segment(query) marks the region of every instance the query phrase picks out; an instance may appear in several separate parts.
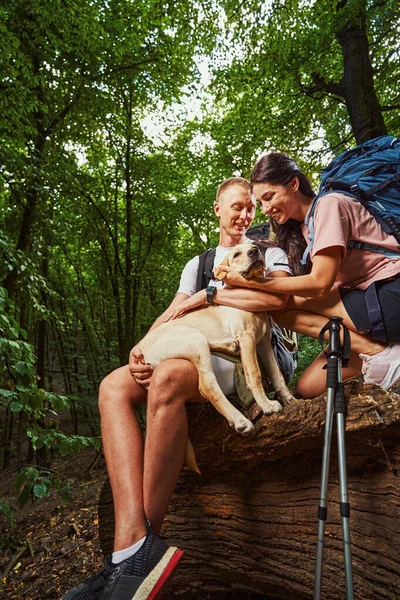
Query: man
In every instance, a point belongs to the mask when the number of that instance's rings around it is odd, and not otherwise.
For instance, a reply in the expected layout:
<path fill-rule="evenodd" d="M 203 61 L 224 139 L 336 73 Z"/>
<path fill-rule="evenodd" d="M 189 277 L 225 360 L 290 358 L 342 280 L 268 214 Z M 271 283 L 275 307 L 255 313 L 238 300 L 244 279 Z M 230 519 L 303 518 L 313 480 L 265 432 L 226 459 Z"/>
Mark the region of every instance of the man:
<path fill-rule="evenodd" d="M 174 359 L 162 362 L 154 371 L 142 362 L 143 358 L 137 348 L 132 348 L 128 365 L 115 370 L 101 382 L 99 397 L 104 451 L 114 499 L 115 525 L 114 554 L 106 558 L 104 570 L 63 595 L 63 600 L 129 600 L 136 598 L 153 600 L 159 596 L 180 559 L 181 551 L 170 547 L 159 536 L 162 523 L 184 461 L 187 442 L 186 402 L 204 402 L 198 390 L 198 375 L 193 363 L 183 359 Z M 221 183 L 213 209 L 220 222 L 220 238 L 214 266 L 220 263 L 232 247 L 248 240 L 245 235 L 254 218 L 256 205 L 250 191 L 249 182 L 241 178 L 231 178 Z M 244 310 L 261 311 L 283 308 L 286 303 L 285 296 L 238 289 L 223 289 L 223 282 L 214 283 L 220 288 L 213 293 L 213 302 L 233 305 Z M 156 328 L 173 314 L 178 306 L 195 293 L 199 257 L 194 257 L 183 270 L 179 290 L 168 309 L 156 320 L 151 329 Z M 233 363 L 215 358 L 214 369 L 224 392 L 234 391 Z M 290 270 L 281 263 L 287 261 L 285 253 L 280 248 L 272 248 L 275 253 L 270 268 L 273 276 L 286 276 Z M 145 443 L 133 406 L 147 402 L 147 426 Z M 204 302 L 207 298 L 203 289 Z M 273 262 L 280 262 L 275 268 Z"/>

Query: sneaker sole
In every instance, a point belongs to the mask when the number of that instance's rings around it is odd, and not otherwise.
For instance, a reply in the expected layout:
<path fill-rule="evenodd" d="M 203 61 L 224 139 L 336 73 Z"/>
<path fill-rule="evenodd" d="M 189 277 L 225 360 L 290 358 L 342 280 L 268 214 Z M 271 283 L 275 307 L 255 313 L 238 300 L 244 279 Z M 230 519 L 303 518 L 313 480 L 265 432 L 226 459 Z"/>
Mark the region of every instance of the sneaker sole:
<path fill-rule="evenodd" d="M 392 388 L 397 385 L 400 381 L 400 377 L 386 389 L 388 390 L 386 391 L 391 391 Z"/>
<path fill-rule="evenodd" d="M 131 600 L 159 600 L 161 597 L 172 575 L 179 563 L 183 555 L 183 551 L 175 547 L 170 547 L 159 562 L 142 583 Z"/>

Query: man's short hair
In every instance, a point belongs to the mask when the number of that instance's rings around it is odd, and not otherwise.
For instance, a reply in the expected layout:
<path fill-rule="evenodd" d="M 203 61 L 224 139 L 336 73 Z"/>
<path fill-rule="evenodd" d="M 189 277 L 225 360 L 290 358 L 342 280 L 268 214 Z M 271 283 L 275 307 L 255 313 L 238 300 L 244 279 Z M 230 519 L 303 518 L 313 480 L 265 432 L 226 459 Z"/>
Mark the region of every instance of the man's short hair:
<path fill-rule="evenodd" d="M 216 194 L 216 202 L 219 202 L 220 197 L 222 193 L 231 187 L 236 185 L 240 186 L 251 194 L 251 189 L 249 181 L 241 177 L 232 177 L 223 181 L 219 187 Z"/>

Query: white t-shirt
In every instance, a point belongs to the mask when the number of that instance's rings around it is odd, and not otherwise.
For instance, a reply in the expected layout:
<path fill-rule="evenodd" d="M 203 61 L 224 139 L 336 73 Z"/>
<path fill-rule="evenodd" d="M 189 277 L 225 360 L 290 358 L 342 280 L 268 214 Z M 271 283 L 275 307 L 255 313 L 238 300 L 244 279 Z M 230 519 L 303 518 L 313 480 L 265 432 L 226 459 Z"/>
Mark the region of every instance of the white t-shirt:
<path fill-rule="evenodd" d="M 183 293 L 190 296 L 196 293 L 198 269 L 199 267 L 199 256 L 194 256 L 185 266 L 182 272 L 179 288 L 177 293 Z M 275 271 L 285 271 L 291 274 L 287 255 L 285 251 L 279 247 L 272 247 L 266 249 L 265 256 L 265 274 Z M 229 252 L 233 247 L 225 247 L 217 246 L 216 251 L 213 268 L 217 267 L 224 259 Z M 209 283 L 218 288 L 222 288 L 226 286 L 225 282 L 221 280 L 213 279 Z M 246 243 L 252 243 L 252 239 L 246 238 Z"/>

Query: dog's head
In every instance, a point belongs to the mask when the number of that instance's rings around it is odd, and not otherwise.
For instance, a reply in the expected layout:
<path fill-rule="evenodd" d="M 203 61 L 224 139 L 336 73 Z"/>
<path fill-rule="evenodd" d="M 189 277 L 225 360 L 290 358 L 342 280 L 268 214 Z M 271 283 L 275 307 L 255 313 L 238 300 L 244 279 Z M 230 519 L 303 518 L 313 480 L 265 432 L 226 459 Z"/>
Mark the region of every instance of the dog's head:
<path fill-rule="evenodd" d="M 220 265 L 226 265 L 234 268 L 244 277 L 248 279 L 258 277 L 263 277 L 264 271 L 264 259 L 259 247 L 255 244 L 250 244 L 247 243 L 238 245 L 231 249 Z M 223 279 L 227 274 L 218 267 L 214 268 L 214 276 L 218 279 Z"/>

